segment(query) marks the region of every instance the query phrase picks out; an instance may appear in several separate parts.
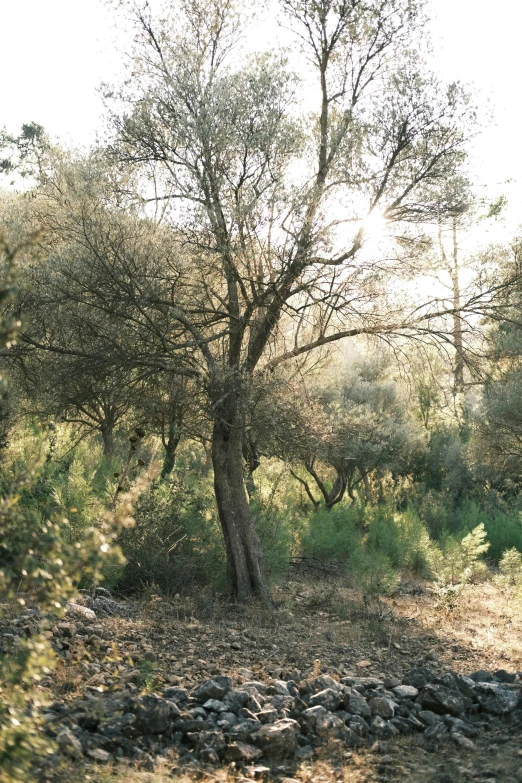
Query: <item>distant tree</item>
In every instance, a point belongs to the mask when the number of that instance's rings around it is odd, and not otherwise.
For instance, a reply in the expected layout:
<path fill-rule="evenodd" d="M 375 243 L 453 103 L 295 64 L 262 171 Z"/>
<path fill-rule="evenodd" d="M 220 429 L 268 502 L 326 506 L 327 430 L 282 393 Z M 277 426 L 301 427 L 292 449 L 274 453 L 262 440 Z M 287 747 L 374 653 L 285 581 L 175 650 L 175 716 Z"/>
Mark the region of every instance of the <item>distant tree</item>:
<path fill-rule="evenodd" d="M 340 379 L 325 386 L 311 385 L 305 392 L 297 393 L 295 389 L 274 396 L 267 417 L 271 418 L 271 426 L 261 440 L 268 452 L 290 463 L 292 476 L 301 483 L 316 510 L 322 505 L 329 510 L 343 499 L 346 493 L 354 504 L 356 498 L 354 491 L 358 484 L 364 484 L 366 500 L 371 500 L 370 476 L 377 471 L 392 471 L 399 474 L 411 456 L 422 449 L 422 439 L 414 420 L 407 412 L 405 399 L 401 395 L 395 383 L 387 379 L 381 362 L 369 362 L 343 374 Z"/>

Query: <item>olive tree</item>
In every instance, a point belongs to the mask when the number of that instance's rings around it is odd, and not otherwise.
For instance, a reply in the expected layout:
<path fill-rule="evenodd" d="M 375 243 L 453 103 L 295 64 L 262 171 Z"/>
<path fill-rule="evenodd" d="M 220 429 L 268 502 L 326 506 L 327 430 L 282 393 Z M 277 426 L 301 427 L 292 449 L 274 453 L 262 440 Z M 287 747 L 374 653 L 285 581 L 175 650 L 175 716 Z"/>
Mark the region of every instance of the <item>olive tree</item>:
<path fill-rule="evenodd" d="M 385 301 L 391 278 L 402 270 L 365 250 L 364 214 L 379 212 L 390 224 L 402 222 L 404 242 L 413 242 L 413 225 L 433 217 L 440 206 L 432 190 L 458 167 L 462 157 L 464 97 L 458 86 L 440 87 L 422 65 L 422 4 L 408 0 L 363 1 L 359 0 L 282 0 L 278 9 L 302 48 L 295 61 L 302 76 L 301 84 L 284 59 L 275 54 L 241 55 L 242 9 L 230 1 L 179 3 L 155 22 L 146 8 L 134 10 L 136 41 L 132 71 L 124 87 L 116 95 L 114 122 L 117 134 L 112 150 L 119 161 L 153 175 L 155 190 L 144 188 L 143 198 L 157 198 L 170 205 L 167 212 L 187 250 L 200 262 L 190 283 L 195 296 L 183 297 L 189 305 L 172 309 L 198 354 L 213 413 L 213 462 L 216 497 L 226 545 L 230 589 L 237 599 L 246 600 L 256 595 L 268 600 L 260 545 L 246 495 L 243 474 L 245 403 L 254 374 L 331 342 L 359 334 L 404 333 L 433 319 L 433 310 L 408 309 Z M 316 110 L 299 99 L 310 94 Z"/>
<path fill-rule="evenodd" d="M 243 464 L 248 408 L 253 386 L 280 366 L 343 339 L 363 335 L 393 337 L 429 334 L 455 306 L 433 298 L 410 302 L 400 294 L 398 281 L 415 273 L 412 253 L 423 224 L 441 214 L 440 185 L 461 166 L 468 113 L 465 96 L 457 85 L 440 86 L 422 63 L 422 4 L 412 0 L 281 0 L 277 8 L 285 25 L 293 30 L 297 45 L 291 63 L 278 53 L 248 54 L 240 48 L 246 10 L 230 0 L 198 0 L 174 5 L 155 21 L 147 9 L 129 3 L 135 27 L 132 69 L 122 88 L 112 90 L 114 136 L 109 148 L 117 183 L 92 160 L 46 175 L 42 182 L 41 213 L 51 238 L 46 268 L 34 273 L 33 290 L 40 297 L 36 317 L 21 339 L 34 349 L 96 359 L 100 367 L 140 369 L 192 378 L 207 398 L 212 427 L 212 458 L 216 499 L 226 547 L 229 586 L 236 600 L 270 599 L 263 571 L 261 547 L 245 488 Z M 365 216 L 377 214 L 397 231 L 400 252 L 381 253 L 366 241 Z M 60 327 L 61 307 L 72 311 L 79 327 L 72 343 Z"/>

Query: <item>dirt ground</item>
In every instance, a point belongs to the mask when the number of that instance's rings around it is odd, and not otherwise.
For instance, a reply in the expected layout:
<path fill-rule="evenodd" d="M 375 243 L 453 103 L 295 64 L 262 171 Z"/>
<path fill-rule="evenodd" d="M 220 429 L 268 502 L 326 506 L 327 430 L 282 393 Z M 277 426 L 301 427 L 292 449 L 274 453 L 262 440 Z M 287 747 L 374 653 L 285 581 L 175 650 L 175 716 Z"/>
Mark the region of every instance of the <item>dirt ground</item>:
<path fill-rule="evenodd" d="M 129 618 L 107 618 L 99 622 L 110 645 L 91 652 L 71 649 L 60 662 L 52 680 L 46 683 L 49 698 L 72 699 L 84 692 L 86 687 L 117 691 L 122 688 L 129 670 L 136 672 L 134 687 L 138 690 L 159 691 L 168 684 L 190 687 L 215 674 L 241 675 L 240 669 L 249 669 L 258 680 L 283 677 L 302 678 L 321 672 L 341 676 L 353 673 L 397 677 L 429 659 L 441 672 L 452 670 L 466 675 L 479 669 L 517 671 L 522 669 L 522 605 L 509 594 L 490 583 L 469 586 L 456 609 L 448 613 L 440 609 L 428 585 L 404 584 L 394 598 L 366 599 L 339 579 L 295 573 L 273 592 L 279 609 L 270 612 L 256 606 L 245 611 L 219 602 L 206 595 L 165 599 L 152 594 L 139 603 L 129 604 Z M 219 770 L 202 769 L 187 773 L 177 766 L 175 755 L 154 765 L 154 770 L 141 770 L 120 764 L 112 768 L 86 764 L 73 770 L 76 780 L 163 783 L 168 780 L 240 781 L 293 779 L 305 783 L 405 781 L 416 783 L 459 783 L 465 781 L 508 783 L 522 782 L 522 739 L 519 725 L 511 725 L 509 718 L 496 718 L 475 742 L 473 751 L 457 747 L 448 740 L 438 746 L 428 745 L 421 735 L 384 742 L 356 751 L 326 745 L 320 759 L 297 766 L 289 764 L 268 771 L 258 768 L 236 770 L 233 764 Z M 66 779 L 72 772 L 65 761 L 62 771 L 54 769 L 49 779 Z M 98 662 L 100 671 L 93 674 L 87 663 Z"/>

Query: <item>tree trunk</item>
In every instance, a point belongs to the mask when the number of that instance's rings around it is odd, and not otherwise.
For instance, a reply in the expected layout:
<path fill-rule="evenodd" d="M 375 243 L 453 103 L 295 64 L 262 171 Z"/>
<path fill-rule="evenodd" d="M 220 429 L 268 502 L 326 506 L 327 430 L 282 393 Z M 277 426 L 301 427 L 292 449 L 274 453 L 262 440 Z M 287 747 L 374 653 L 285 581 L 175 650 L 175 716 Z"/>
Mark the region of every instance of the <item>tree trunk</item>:
<path fill-rule="evenodd" d="M 455 351 L 454 380 L 454 394 L 462 394 L 464 390 L 464 351 L 463 330 L 460 312 L 461 298 L 459 275 L 458 248 L 457 237 L 457 218 L 453 219 L 453 265 L 451 271 L 453 294 L 453 305 L 456 312 L 453 317 L 453 343 Z"/>
<path fill-rule="evenodd" d="M 227 560 L 227 580 L 232 597 L 239 602 L 247 602 L 259 597 L 266 605 L 271 603 L 268 589 L 262 569 L 262 549 L 248 502 L 244 481 L 243 460 L 243 423 L 238 412 L 237 400 L 230 400 L 237 395 L 229 391 L 224 402 L 220 400 L 214 408 L 214 418 L 212 452 L 212 460 L 214 472 L 214 486 L 220 521 L 225 541 Z"/>
<path fill-rule="evenodd" d="M 162 479 L 168 477 L 174 468 L 176 452 L 181 438 L 181 428 L 176 422 L 172 421 L 169 424 L 168 437 L 163 443 L 165 451 L 164 459 L 161 474 Z"/>
<path fill-rule="evenodd" d="M 115 452 L 114 437 L 114 427 L 111 421 L 106 421 L 100 426 L 100 430 L 102 438 L 103 444 L 103 456 L 109 459 L 113 457 Z"/>
<path fill-rule="evenodd" d="M 370 504 L 372 499 L 372 491 L 370 482 L 369 477 L 367 473 L 361 471 L 363 484 L 364 484 L 365 496 L 365 500 L 366 504 Z"/>
<path fill-rule="evenodd" d="M 254 478 L 254 473 L 260 465 L 260 458 L 256 443 L 247 435 L 243 435 L 243 455 L 245 464 L 246 472 L 245 486 L 250 499 L 256 494 L 257 490 Z"/>

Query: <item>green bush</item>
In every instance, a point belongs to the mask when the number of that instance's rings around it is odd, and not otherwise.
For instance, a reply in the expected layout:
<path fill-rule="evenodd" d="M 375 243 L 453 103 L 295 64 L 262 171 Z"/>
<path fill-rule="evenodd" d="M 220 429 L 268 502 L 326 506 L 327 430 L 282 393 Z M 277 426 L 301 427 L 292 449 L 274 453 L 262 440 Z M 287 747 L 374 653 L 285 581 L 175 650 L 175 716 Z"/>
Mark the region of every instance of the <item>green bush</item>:
<path fill-rule="evenodd" d="M 385 504 L 372 509 L 370 513 L 369 530 L 364 544 L 369 551 L 378 552 L 386 557 L 393 568 L 411 570 L 421 575 L 426 575 L 429 570 L 429 559 L 431 544 L 427 529 L 413 508 L 398 513 L 392 504 Z"/>
<path fill-rule="evenodd" d="M 140 591 L 153 583 L 165 594 L 184 593 L 196 587 L 211 584 L 217 588 L 223 587 L 225 580 L 225 568 L 224 545 L 213 498 L 210 481 L 200 478 L 197 482 L 180 471 L 166 480 L 154 482 L 150 490 L 140 496 L 134 510 L 135 528 L 121 532 L 119 543 L 127 562 L 120 577 L 116 582 L 116 589 L 128 593 Z"/>
<path fill-rule="evenodd" d="M 357 551 L 361 549 L 362 530 L 366 517 L 366 511 L 364 507 L 359 505 L 348 507 L 338 505 L 329 512 L 323 508 L 311 514 L 302 535 L 301 546 L 303 555 L 317 558 L 321 560 L 331 560 L 341 563 L 349 564 Z"/>

